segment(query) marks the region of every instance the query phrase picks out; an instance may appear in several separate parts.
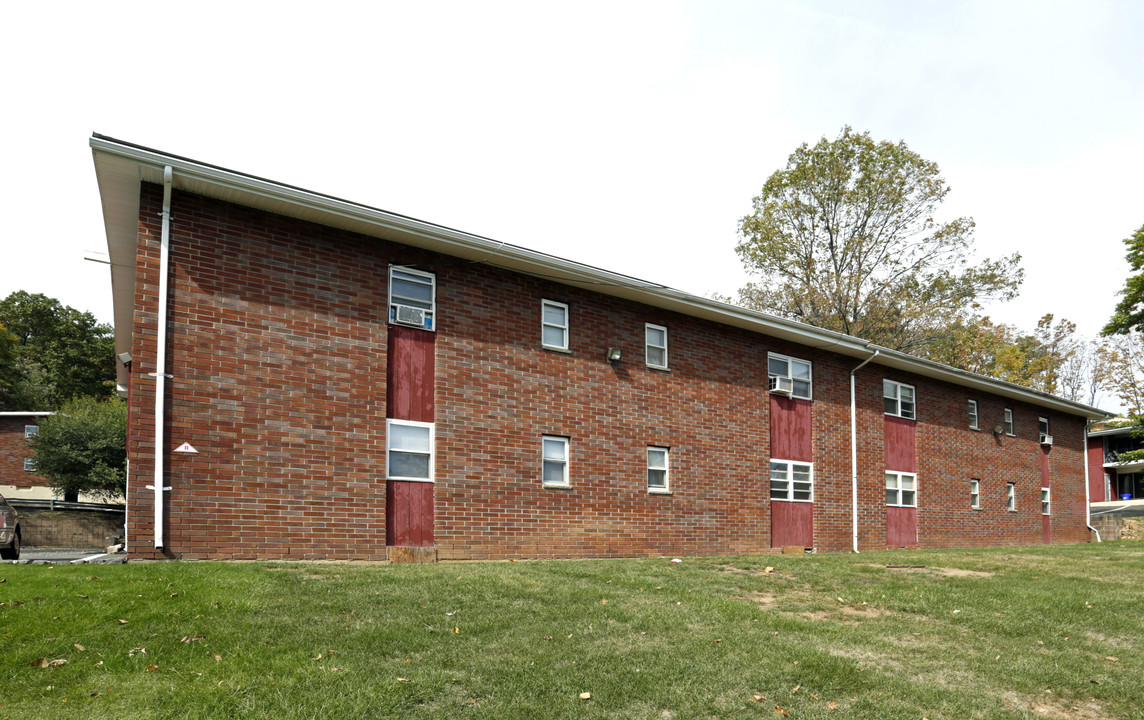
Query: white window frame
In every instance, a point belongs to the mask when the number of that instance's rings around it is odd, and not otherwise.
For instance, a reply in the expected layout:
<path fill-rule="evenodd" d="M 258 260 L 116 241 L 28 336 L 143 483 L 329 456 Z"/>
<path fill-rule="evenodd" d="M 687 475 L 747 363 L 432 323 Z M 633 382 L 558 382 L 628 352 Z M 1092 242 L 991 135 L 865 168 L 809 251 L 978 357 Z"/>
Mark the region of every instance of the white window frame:
<path fill-rule="evenodd" d="M 668 362 L 669 357 L 668 350 L 668 328 L 663 326 L 650 323 L 645 323 L 645 365 L 650 368 L 666 370 L 669 367 Z M 648 335 L 649 330 L 654 330 L 661 331 L 663 335 L 663 342 L 662 346 L 652 344 Z M 663 363 L 659 364 L 652 361 L 651 355 L 653 349 L 658 350 L 662 350 L 663 356 Z"/>
<path fill-rule="evenodd" d="M 884 414 L 900 417 L 907 419 L 916 419 L 917 396 L 915 386 L 887 379 L 883 379 Z M 904 402 L 902 398 L 903 389 L 908 388 L 911 399 L 909 403 L 910 407 L 908 413 L 903 407 Z M 887 407 L 886 401 L 892 401 L 895 406 L 892 410 Z"/>
<path fill-rule="evenodd" d="M 885 489 L 888 491 L 894 490 L 896 496 L 894 503 L 887 497 L 886 505 L 892 507 L 917 507 L 917 502 L 918 486 L 916 473 L 901 472 L 895 471 L 885 471 L 886 485 Z M 908 478 L 912 480 L 913 489 L 903 489 L 902 484 L 903 478 Z M 904 500 L 904 494 L 913 492 L 912 502 L 907 504 Z M 894 487 L 890 487 L 890 480 L 892 477 L 894 481 Z"/>
<path fill-rule="evenodd" d="M 1041 513 L 1043 516 L 1047 516 L 1051 515 L 1051 488 L 1047 487 L 1041 487 Z"/>
<path fill-rule="evenodd" d="M 1015 482 L 1007 482 L 1006 499 L 1006 507 L 1008 512 L 1016 512 L 1016 505 Z"/>
<path fill-rule="evenodd" d="M 24 425 L 24 435 L 25 439 L 30 438 L 38 434 L 39 426 L 34 424 L 32 425 Z"/>
<path fill-rule="evenodd" d="M 23 467 L 26 472 L 36 472 L 35 459 L 30 457 L 25 457 Z"/>
<path fill-rule="evenodd" d="M 1003 418 L 1003 423 L 1005 434 L 1008 436 L 1015 436 L 1015 430 L 1013 410 L 1010 408 L 1004 408 Z"/>
<path fill-rule="evenodd" d="M 388 480 L 431 482 L 435 482 L 435 424 L 422 422 L 392 419 L 386 419 L 386 476 Z M 391 455 L 395 452 L 428 456 L 428 477 L 417 477 L 396 475 L 391 472 L 393 465 Z M 429 437 L 429 451 L 414 449 L 395 447 L 393 443 L 394 437 L 392 430 L 393 426 L 427 428 Z"/>
<path fill-rule="evenodd" d="M 389 302 L 387 315 L 389 324 L 396 324 L 411 327 L 419 327 L 425 330 L 436 331 L 436 275 L 432 273 L 400 265 L 389 265 Z M 395 296 L 394 291 L 394 272 L 412 276 L 399 279 L 409 282 L 427 284 L 430 290 L 430 300 L 427 307 L 423 307 L 426 303 L 420 299 Z M 397 323 L 397 305 L 412 307 L 423 310 L 425 314 L 425 322 L 420 326 L 416 326 L 405 323 Z"/>
<path fill-rule="evenodd" d="M 562 436 L 542 435 L 541 472 L 542 487 L 570 487 L 570 482 L 569 468 L 570 464 L 570 438 Z M 562 463 L 562 482 L 551 482 L 546 479 L 545 467 L 549 463 Z M 550 444 L 559 445 L 563 450 L 563 458 L 546 458 L 546 448 Z"/>
<path fill-rule="evenodd" d="M 979 429 L 979 415 L 978 404 L 976 400 L 970 399 L 969 398 L 968 403 L 969 429 Z"/>
<path fill-rule="evenodd" d="M 1038 417 L 1038 443 L 1045 444 L 1046 440 L 1051 437 L 1048 417 Z"/>
<path fill-rule="evenodd" d="M 670 448 L 663 446 L 649 446 L 647 448 L 647 491 L 650 493 L 667 494 L 671 492 L 670 481 Z M 662 486 L 652 484 L 652 472 L 662 472 L 663 482 Z M 659 456 L 663 461 L 659 462 L 652 455 Z"/>
<path fill-rule="evenodd" d="M 569 348 L 570 332 L 570 316 L 568 304 L 543 298 L 541 312 L 541 332 L 542 348 L 567 352 Z M 546 342 L 546 331 L 549 327 L 561 330 L 562 338 L 560 344 L 553 344 Z M 550 308 L 561 311 L 563 315 L 563 324 L 550 323 L 547 319 L 547 312 Z"/>
<path fill-rule="evenodd" d="M 980 498 L 980 479 L 970 479 L 970 492 L 971 508 L 976 509 L 981 509 Z"/>
<path fill-rule="evenodd" d="M 771 459 L 769 466 L 769 497 L 771 501 L 814 503 L 814 474 L 813 463 L 778 459 Z M 808 480 L 796 480 L 797 468 L 805 468 Z M 795 498 L 796 492 L 807 492 L 810 497 L 800 498 Z M 776 489 L 776 483 L 784 487 Z M 782 495 L 776 497 L 776 490 Z M 805 488 L 797 487 L 804 484 Z"/>
<path fill-rule="evenodd" d="M 768 379 L 786 378 L 790 381 L 792 390 L 789 396 L 809 400 L 813 400 L 813 370 L 811 362 L 778 353 L 768 353 Z M 795 365 L 806 365 L 806 379 L 795 377 Z M 775 362 L 787 363 L 786 373 L 777 372 L 772 363 Z M 804 394 L 798 391 L 799 383 L 804 383 L 806 387 Z"/>

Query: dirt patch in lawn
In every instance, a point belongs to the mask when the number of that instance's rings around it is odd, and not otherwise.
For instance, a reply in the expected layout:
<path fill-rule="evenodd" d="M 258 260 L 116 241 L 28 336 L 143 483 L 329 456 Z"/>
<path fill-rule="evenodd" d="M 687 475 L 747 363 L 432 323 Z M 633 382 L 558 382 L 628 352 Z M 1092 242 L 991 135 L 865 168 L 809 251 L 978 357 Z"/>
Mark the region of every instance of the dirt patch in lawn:
<path fill-rule="evenodd" d="M 1071 700 L 1064 698 L 1059 698 L 1047 692 L 1042 695 L 1036 696 L 1022 695 L 1011 691 L 1003 694 L 1002 698 L 1006 704 L 1012 707 L 1032 712 L 1041 717 L 1056 718 L 1068 718 L 1076 720 L 1105 720 L 1108 716 L 1107 711 L 1096 699 L 1082 700 Z"/>

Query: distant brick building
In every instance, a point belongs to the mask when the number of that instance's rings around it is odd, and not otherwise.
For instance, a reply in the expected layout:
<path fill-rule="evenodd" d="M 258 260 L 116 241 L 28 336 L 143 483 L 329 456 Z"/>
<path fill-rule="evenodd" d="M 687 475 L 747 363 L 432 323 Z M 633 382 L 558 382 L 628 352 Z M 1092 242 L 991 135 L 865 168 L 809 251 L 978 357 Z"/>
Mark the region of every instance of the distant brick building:
<path fill-rule="evenodd" d="M 854 338 L 727 305 L 487 239 L 96 135 L 92 143 L 112 262 L 117 351 L 131 353 L 119 381 L 129 388 L 129 548 L 132 558 L 384 558 L 409 551 L 449 559 L 756 553 L 783 546 L 836 550 L 1087 542 L 1086 422 L 1106 415 L 1095 408 L 919 359 Z"/>
<path fill-rule="evenodd" d="M 41 418 L 53 414 L 49 412 L 16 412 L 6 411 L 0 413 L 0 495 L 12 499 L 45 499 L 53 496 L 47 480 L 35 472 L 34 453 L 28 445 L 27 439 L 37 432 Z"/>

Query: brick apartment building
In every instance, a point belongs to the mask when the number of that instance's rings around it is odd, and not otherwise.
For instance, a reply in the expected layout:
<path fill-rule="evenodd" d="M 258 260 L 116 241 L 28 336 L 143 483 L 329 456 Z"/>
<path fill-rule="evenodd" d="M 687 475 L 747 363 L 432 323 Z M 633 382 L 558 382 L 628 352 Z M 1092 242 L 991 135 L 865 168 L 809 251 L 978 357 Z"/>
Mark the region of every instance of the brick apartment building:
<path fill-rule="evenodd" d="M 91 140 L 111 255 L 117 349 L 125 360 L 119 383 L 129 390 L 129 551 L 133 558 L 382 558 L 406 554 L 451 559 L 758 553 L 784 545 L 831 551 L 1087 542 L 1086 425 L 1106 414 L 1095 408 L 919 359 L 862 341 L 387 212 L 96 135 Z"/>
<path fill-rule="evenodd" d="M 34 455 L 28 444 L 27 439 L 37 432 L 41 418 L 53 414 L 49 412 L 25 412 L 3 411 L 0 415 L 0 495 L 10 499 L 46 499 L 52 497 L 52 492 L 46 479 L 36 473 Z"/>

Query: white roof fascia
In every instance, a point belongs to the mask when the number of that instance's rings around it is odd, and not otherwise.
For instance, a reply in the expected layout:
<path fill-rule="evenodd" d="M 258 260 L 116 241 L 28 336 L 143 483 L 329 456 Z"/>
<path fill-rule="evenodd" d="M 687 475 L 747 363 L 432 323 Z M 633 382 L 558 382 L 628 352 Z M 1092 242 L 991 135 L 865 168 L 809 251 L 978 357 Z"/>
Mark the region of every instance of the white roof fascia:
<path fill-rule="evenodd" d="M 700 297 L 642 280 L 371 207 L 94 135 L 90 140 L 103 199 L 113 274 L 117 352 L 129 351 L 134 287 L 134 246 L 137 224 L 139 181 L 161 184 L 163 167 L 171 165 L 176 189 L 401 243 L 452 256 L 485 263 L 708 320 L 865 360 L 878 350 L 877 364 L 1090 419 L 1110 418 L 1111 413 L 1018 385 L 990 378 L 881 347 L 855 337 Z M 127 228 L 121 226 L 127 219 L 108 212 L 109 195 L 135 196 L 135 217 Z M 120 337 L 121 320 L 129 330 Z M 117 268 L 122 271 L 121 283 L 117 281 Z M 130 233 L 130 252 L 124 242 Z M 125 373 L 119 384 L 127 384 Z"/>

